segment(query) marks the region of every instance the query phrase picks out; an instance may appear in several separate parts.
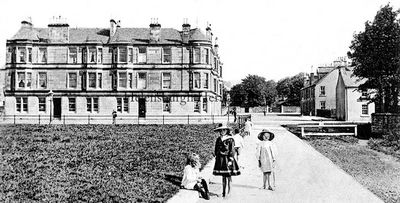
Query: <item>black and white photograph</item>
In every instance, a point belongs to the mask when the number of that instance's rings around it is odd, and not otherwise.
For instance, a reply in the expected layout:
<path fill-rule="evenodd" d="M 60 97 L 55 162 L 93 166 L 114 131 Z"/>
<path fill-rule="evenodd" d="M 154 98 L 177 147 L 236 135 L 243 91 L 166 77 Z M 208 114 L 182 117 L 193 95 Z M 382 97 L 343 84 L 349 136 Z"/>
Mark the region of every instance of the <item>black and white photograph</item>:
<path fill-rule="evenodd" d="M 291 203 L 347 202 L 352 203 L 400 203 L 400 1 L 378 0 L 230 0 L 97 0 L 34 0 L 2 0 L 0 7 L 0 203 L 74 202 L 231 203 L 261 203 L 268 202 Z"/>

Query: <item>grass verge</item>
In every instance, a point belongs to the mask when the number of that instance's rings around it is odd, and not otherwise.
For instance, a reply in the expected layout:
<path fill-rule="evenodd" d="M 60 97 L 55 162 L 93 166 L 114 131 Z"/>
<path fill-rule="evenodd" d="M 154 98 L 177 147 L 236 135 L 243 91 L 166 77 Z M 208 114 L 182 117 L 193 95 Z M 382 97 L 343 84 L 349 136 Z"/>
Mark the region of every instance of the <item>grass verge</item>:
<path fill-rule="evenodd" d="M 216 136 L 213 131 L 215 125 L 73 125 L 49 125 L 2 125 L 0 129 L 0 149 L 1 153 L 0 162 L 0 202 L 33 202 L 37 201 L 58 202 L 164 202 L 174 195 L 179 189 L 179 182 L 185 162 L 185 155 L 190 152 L 199 153 L 203 167 L 212 158 L 211 154 Z"/>

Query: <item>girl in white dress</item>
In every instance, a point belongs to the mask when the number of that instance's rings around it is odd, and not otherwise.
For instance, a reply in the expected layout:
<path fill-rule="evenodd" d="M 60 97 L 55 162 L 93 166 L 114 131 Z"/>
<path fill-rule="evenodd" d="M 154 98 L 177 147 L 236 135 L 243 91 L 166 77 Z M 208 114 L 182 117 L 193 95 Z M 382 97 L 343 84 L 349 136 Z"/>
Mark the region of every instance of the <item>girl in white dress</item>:
<path fill-rule="evenodd" d="M 201 195 L 204 199 L 209 200 L 209 194 L 207 182 L 199 176 L 200 160 L 198 155 L 194 153 L 188 156 L 187 159 L 186 165 L 184 169 L 184 173 L 181 186 L 182 188 L 191 189 L 197 190 Z"/>
<path fill-rule="evenodd" d="M 276 159 L 276 150 L 274 144 L 270 141 L 274 138 L 274 134 L 265 129 L 259 133 L 258 138 L 261 142 L 257 145 L 256 153 L 256 157 L 258 161 L 259 165 L 260 168 L 263 174 L 263 189 L 266 189 L 266 183 L 268 180 L 268 188 L 269 190 L 273 190 L 270 179 L 271 174 L 273 175 L 274 181 L 274 187 L 275 185 L 275 176 L 274 172 Z"/>

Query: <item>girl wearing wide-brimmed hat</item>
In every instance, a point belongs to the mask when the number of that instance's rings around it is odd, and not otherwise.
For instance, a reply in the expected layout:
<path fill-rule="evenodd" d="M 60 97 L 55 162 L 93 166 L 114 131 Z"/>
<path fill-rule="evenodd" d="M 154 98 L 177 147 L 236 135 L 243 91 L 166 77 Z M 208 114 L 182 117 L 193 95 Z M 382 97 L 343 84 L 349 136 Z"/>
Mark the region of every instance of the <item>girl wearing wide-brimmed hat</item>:
<path fill-rule="evenodd" d="M 258 138 L 261 142 L 257 145 L 256 153 L 256 157 L 258 161 L 259 165 L 260 168 L 263 173 L 263 189 L 266 189 L 266 183 L 268 180 L 268 189 L 270 190 L 274 190 L 271 185 L 270 176 L 273 175 L 274 183 L 274 188 L 275 186 L 275 173 L 274 173 L 276 158 L 276 149 L 273 143 L 271 142 L 274 138 L 274 134 L 268 130 L 264 129 L 258 134 Z"/>
<path fill-rule="evenodd" d="M 237 162 L 234 158 L 234 147 L 235 145 L 234 140 L 231 135 L 231 128 L 227 127 L 226 125 L 222 125 L 213 131 L 219 132 L 220 136 L 217 138 L 215 146 L 215 163 L 213 171 L 213 175 L 218 175 L 222 176 L 223 190 L 222 196 L 224 197 L 230 193 L 231 187 L 231 176 L 235 176 L 240 175 L 239 168 Z M 227 192 L 226 190 L 227 187 Z"/>

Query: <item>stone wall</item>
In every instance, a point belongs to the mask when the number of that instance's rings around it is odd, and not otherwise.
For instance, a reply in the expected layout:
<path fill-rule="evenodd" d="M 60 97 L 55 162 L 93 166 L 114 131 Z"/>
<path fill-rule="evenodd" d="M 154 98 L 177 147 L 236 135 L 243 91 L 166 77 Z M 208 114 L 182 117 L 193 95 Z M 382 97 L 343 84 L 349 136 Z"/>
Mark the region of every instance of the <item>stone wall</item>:
<path fill-rule="evenodd" d="M 373 113 L 372 116 L 372 122 L 371 131 L 373 135 L 381 135 L 386 134 L 391 131 L 396 131 L 394 132 L 400 133 L 400 114 L 386 113 Z"/>

